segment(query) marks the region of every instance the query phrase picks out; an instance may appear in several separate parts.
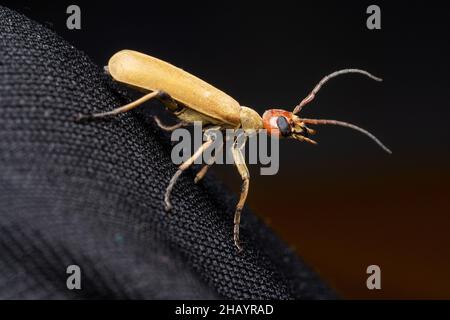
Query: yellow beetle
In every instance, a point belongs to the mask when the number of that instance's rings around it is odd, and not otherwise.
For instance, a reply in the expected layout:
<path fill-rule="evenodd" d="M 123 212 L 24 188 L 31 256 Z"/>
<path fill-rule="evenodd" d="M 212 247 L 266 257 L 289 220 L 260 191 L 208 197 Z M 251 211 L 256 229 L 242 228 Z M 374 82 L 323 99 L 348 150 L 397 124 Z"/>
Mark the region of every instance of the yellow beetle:
<path fill-rule="evenodd" d="M 305 125 L 310 124 L 330 124 L 348 127 L 359 131 L 367 135 L 371 138 L 387 152 L 392 153 L 378 139 L 366 130 L 349 123 L 335 120 L 299 118 L 296 114 L 300 112 L 304 105 L 312 101 L 319 90 L 328 80 L 339 75 L 349 73 L 359 73 L 377 81 L 383 81 L 364 70 L 356 69 L 345 69 L 334 72 L 324 77 L 304 99 L 294 108 L 293 112 L 277 109 L 266 110 L 262 118 L 257 112 L 250 108 L 242 106 L 233 98 L 204 81 L 179 68 L 159 59 L 131 50 L 122 50 L 111 57 L 106 69 L 115 80 L 129 86 L 150 92 L 146 95 L 128 104 L 110 111 L 106 112 L 77 116 L 77 120 L 100 118 L 119 114 L 130 110 L 151 99 L 157 98 L 181 121 L 177 124 L 169 127 L 164 125 L 156 118 L 157 125 L 166 130 L 172 130 L 197 121 L 201 121 L 205 131 L 216 129 L 242 129 L 246 135 L 265 129 L 269 134 L 279 137 L 288 137 L 311 143 L 317 143 L 307 136 L 315 132 Z M 250 177 L 241 149 L 234 144 L 232 150 L 234 161 L 243 181 L 240 198 L 235 210 L 234 223 L 234 242 L 239 251 L 242 250 L 239 239 L 239 229 L 241 212 L 247 197 Z M 190 158 L 180 165 L 177 171 L 171 179 L 165 194 L 165 205 L 167 210 L 171 209 L 170 195 L 175 184 L 181 173 L 191 166 L 213 142 L 206 134 L 207 140 Z M 210 165 L 206 165 L 196 175 L 195 182 L 199 181 L 207 171 Z"/>

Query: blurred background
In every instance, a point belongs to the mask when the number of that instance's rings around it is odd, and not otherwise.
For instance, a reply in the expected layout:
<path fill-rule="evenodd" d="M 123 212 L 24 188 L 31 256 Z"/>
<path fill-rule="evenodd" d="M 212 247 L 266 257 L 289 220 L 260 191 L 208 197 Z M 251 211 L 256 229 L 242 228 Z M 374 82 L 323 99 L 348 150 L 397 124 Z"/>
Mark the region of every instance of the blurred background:
<path fill-rule="evenodd" d="M 450 132 L 448 122 L 450 113 L 448 12 L 436 3 L 408 1 L 392 3 L 356 1 L 343 3 L 315 1 L 291 4 L 280 1 L 268 4 L 195 2 L 187 4 L 131 1 L 102 3 L 82 1 L 35 2 L 29 1 L 1 1 L 6 5 L 42 23 L 85 52 L 100 66 L 105 65 L 112 54 L 125 48 L 137 50 L 170 62 L 196 75 L 231 95 L 243 105 L 252 107 L 260 113 L 269 108 L 284 108 L 290 111 L 308 93 L 321 77 L 340 68 L 353 67 L 363 68 L 384 79 L 381 84 L 358 75 L 342 76 L 327 84 L 314 101 L 303 110 L 303 117 L 336 119 L 351 122 L 370 130 L 394 151 L 388 156 L 371 141 L 359 133 L 340 127 L 318 127 L 317 146 L 282 140 L 280 147 L 280 172 L 274 176 L 260 176 L 257 164 L 250 167 L 252 177 L 248 205 L 291 246 L 344 298 L 374 298 L 450 299 L 450 168 Z M 240 189 L 240 177 L 232 166 L 214 166 L 214 174 L 236 192 Z M 366 7 L 375 3 L 381 7 L 381 30 L 368 30 Z M 368 290 L 366 268 L 373 263 L 381 267 L 381 290 Z M 68 30 L 66 9 L 72 3 L 81 7 L 81 30 Z"/>

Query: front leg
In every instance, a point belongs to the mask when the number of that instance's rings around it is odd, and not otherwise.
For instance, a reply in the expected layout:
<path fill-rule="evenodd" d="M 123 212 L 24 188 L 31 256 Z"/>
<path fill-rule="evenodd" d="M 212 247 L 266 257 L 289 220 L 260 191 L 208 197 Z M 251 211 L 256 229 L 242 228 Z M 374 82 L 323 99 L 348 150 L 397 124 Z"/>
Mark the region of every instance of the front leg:
<path fill-rule="evenodd" d="M 239 251 L 242 251 L 242 248 L 240 244 L 239 233 L 241 214 L 244 205 L 248 194 L 250 179 L 249 171 L 246 165 L 244 155 L 243 157 L 242 149 L 245 145 L 245 140 L 241 147 L 237 145 L 237 139 L 233 146 L 232 153 L 235 164 L 240 174 L 243 181 L 242 185 L 241 190 L 240 198 L 235 210 L 234 221 L 234 242 Z"/>

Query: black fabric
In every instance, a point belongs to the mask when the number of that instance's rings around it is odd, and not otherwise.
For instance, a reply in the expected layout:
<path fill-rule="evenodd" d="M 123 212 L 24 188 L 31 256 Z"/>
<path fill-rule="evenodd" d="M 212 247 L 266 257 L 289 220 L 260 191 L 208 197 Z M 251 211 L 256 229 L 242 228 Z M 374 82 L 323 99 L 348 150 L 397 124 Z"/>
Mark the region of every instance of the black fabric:
<path fill-rule="evenodd" d="M 163 193 L 176 167 L 170 160 L 170 144 L 164 134 L 138 112 L 131 112 L 110 120 L 79 124 L 72 120 L 75 113 L 110 110 L 128 101 L 120 86 L 114 83 L 82 53 L 44 27 L 6 8 L 0 7 L 0 285 L 0 298 L 205 298 L 271 298 L 278 299 L 335 297 L 330 290 L 265 226 L 246 209 L 243 214 L 242 233 L 245 249 L 239 254 L 232 242 L 233 212 L 236 198 L 210 179 L 198 186 L 194 185 L 192 171 L 181 177 L 173 192 L 174 209 L 169 215 L 164 212 Z M 82 290 L 68 290 L 66 286 L 66 267 L 73 264 L 80 265 Z"/>

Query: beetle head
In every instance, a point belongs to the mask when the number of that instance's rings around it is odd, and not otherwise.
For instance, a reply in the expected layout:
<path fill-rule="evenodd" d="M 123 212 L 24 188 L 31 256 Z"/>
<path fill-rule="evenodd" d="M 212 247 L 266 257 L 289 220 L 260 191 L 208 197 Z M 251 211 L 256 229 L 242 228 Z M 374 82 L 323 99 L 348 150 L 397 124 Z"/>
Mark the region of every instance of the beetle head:
<path fill-rule="evenodd" d="M 266 129 L 270 135 L 281 137 L 293 138 L 300 141 L 310 142 L 309 143 L 315 144 L 317 143 L 313 140 L 308 136 L 315 133 L 315 131 L 307 127 L 305 123 L 297 116 L 291 112 L 285 110 L 279 109 L 271 109 L 266 111 L 263 115 L 263 119 L 264 129 Z"/>
<path fill-rule="evenodd" d="M 315 144 L 316 142 L 307 137 L 309 134 L 313 134 L 314 130 L 308 128 L 305 124 L 318 125 L 333 125 L 345 127 L 361 132 L 373 140 L 383 149 L 388 153 L 392 152 L 379 140 L 372 134 L 366 130 L 350 123 L 336 120 L 320 119 L 315 119 L 301 118 L 297 116 L 305 105 L 311 102 L 324 84 L 334 77 L 344 74 L 353 73 L 357 73 L 362 74 L 376 81 L 382 81 L 382 79 L 374 76 L 366 71 L 352 68 L 353 69 L 342 69 L 325 76 L 301 102 L 294 108 L 293 112 L 289 112 L 281 109 L 275 109 L 267 110 L 263 115 L 263 127 L 267 130 L 270 135 L 281 137 L 291 137 L 297 140 L 304 141 Z"/>

